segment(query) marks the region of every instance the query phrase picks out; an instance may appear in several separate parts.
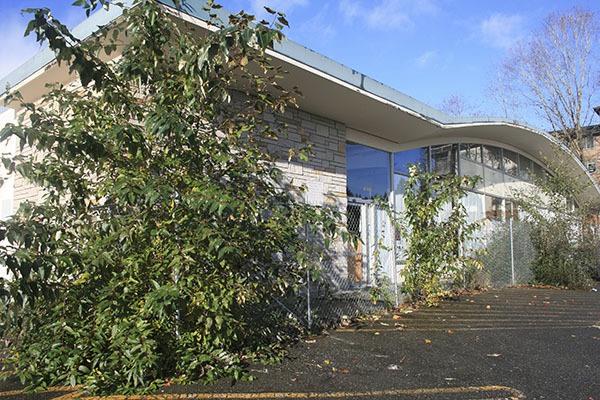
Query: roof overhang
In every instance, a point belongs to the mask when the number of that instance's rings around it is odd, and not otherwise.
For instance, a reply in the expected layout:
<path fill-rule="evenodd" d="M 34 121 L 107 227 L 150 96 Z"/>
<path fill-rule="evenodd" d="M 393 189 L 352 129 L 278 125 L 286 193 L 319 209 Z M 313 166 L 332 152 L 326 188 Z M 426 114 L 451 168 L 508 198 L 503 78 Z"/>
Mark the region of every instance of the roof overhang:
<path fill-rule="evenodd" d="M 361 141 L 387 151 L 394 152 L 417 147 L 461 141 L 491 144 L 509 148 L 528 156 L 541 164 L 546 164 L 545 160 L 558 160 L 572 170 L 575 178 L 586 188 L 578 200 L 588 202 L 600 208 L 600 189 L 583 165 L 574 154 L 545 132 L 517 122 L 504 119 L 487 117 L 455 118 L 447 115 L 402 93 L 292 41 L 285 40 L 270 51 L 273 61 L 281 64 L 288 72 L 285 79 L 292 86 L 298 86 L 304 95 L 297 102 L 302 110 L 331 119 L 347 126 L 348 138 Z M 66 67 L 57 65 L 52 52 L 47 49 L 42 51 L 13 73 L 0 81 L 2 89 L 10 82 L 19 90 L 27 101 L 32 101 L 41 96 L 47 82 L 69 83 L 73 78 Z M 211 29 L 205 22 L 209 15 L 202 9 L 202 0 L 189 1 L 183 10 L 175 10 L 171 0 L 160 0 L 174 15 L 203 29 Z M 112 7 L 107 11 L 98 11 L 74 30 L 78 37 L 87 37 L 100 27 L 115 21 L 121 14 L 119 7 Z"/>

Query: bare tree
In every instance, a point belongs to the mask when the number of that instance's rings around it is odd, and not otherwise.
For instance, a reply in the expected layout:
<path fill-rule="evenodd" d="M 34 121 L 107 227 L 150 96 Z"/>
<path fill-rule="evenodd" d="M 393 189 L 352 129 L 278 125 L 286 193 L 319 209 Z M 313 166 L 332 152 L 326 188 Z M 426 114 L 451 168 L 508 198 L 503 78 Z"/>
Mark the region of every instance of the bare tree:
<path fill-rule="evenodd" d="M 478 115 L 479 113 L 473 105 L 469 103 L 467 99 L 463 95 L 452 94 L 443 100 L 442 104 L 439 106 L 440 110 L 452 116 L 457 117 L 465 116 L 470 115 Z"/>
<path fill-rule="evenodd" d="M 577 7 L 564 13 L 548 15 L 539 30 L 533 32 L 528 41 L 521 41 L 510 51 L 499 70 L 494 92 L 508 117 L 518 118 L 519 114 L 534 113 L 548 124 L 546 128 L 561 141 L 569 146 L 578 157 L 583 160 L 584 139 L 587 134 L 585 127 L 591 125 L 594 114 L 593 107 L 598 105 L 598 65 L 597 61 L 600 27 L 597 14 Z"/>

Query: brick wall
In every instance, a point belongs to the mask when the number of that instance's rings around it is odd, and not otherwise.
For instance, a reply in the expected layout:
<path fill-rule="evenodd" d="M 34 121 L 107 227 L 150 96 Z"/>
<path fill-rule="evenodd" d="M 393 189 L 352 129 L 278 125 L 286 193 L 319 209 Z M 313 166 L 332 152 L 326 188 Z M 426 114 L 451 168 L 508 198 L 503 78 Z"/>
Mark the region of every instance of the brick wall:
<path fill-rule="evenodd" d="M 584 160 L 591 160 L 595 161 L 596 171 L 591 173 L 592 177 L 594 178 L 597 183 L 600 183 L 600 136 L 595 135 L 594 138 L 594 146 L 589 148 L 583 148 L 583 154 Z"/>

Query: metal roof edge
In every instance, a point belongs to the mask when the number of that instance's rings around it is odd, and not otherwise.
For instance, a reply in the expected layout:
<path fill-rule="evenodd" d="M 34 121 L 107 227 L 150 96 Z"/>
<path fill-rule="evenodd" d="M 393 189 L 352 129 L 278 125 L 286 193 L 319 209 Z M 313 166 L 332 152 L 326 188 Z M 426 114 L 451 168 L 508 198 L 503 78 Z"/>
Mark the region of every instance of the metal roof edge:
<path fill-rule="evenodd" d="M 31 76 L 42 69 L 55 60 L 55 55 L 53 51 L 47 47 L 43 47 L 40 51 L 10 73 L 6 76 L 0 79 L 0 96 L 4 96 L 7 91 L 7 86 L 12 88 L 17 86 Z M 95 12 L 72 29 L 72 34 L 79 39 L 84 39 L 97 32 L 99 28 L 112 22 L 122 15 L 123 9 L 115 4 L 106 9 L 102 8 Z M 133 0 L 121 0 L 124 7 L 129 7 L 133 4 Z"/>
<path fill-rule="evenodd" d="M 558 145 L 579 164 L 593 182 L 597 192 L 600 193 L 600 187 L 591 177 L 584 166 L 572 152 L 548 133 L 538 128 L 516 121 L 504 118 L 486 116 L 464 117 L 454 117 L 415 99 L 401 92 L 302 45 L 285 38 L 282 42 L 275 45 L 275 52 L 321 72 L 363 91 L 415 113 L 444 129 L 450 129 L 463 125 L 509 125 L 514 127 L 531 131 Z M 14 87 L 39 71 L 55 59 L 54 53 L 49 48 L 44 48 L 38 53 L 8 75 L 0 80 L 0 97 L 6 93 L 6 86 L 9 82 Z M 111 6 L 108 10 L 100 9 L 73 29 L 73 34 L 78 38 L 83 39 L 91 35 L 101 27 L 110 23 L 117 19 L 122 13 L 122 7 Z M 203 8 L 206 3 L 202 0 L 190 0 L 180 7 L 175 7 L 175 0 L 157 0 L 163 5 L 174 8 L 193 17 L 206 21 L 210 20 L 209 12 Z M 214 10 L 218 17 L 225 21 L 231 13 L 223 9 Z M 136 0 L 122 0 L 124 6 L 130 8 Z"/>

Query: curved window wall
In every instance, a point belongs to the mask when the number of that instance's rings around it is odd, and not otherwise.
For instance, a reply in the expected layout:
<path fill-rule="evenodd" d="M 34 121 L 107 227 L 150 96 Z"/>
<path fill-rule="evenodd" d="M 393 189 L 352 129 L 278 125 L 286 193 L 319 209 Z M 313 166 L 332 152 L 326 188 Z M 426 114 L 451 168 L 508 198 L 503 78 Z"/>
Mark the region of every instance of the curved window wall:
<path fill-rule="evenodd" d="M 511 150 L 495 146 L 472 143 L 457 143 L 425 147 L 394 153 L 390 153 L 355 143 L 347 143 L 347 193 L 350 202 L 370 200 L 378 195 L 386 199 L 390 193 L 395 193 L 391 200 L 398 211 L 403 209 L 403 184 L 406 180 L 409 164 L 418 164 L 422 170 L 443 174 L 457 174 L 471 176 L 480 176 L 481 180 L 475 189 L 464 200 L 470 217 L 474 220 L 503 220 L 517 217 L 517 210 L 510 201 L 511 194 L 531 186 L 536 178 L 544 178 L 546 173 L 543 167 L 528 157 Z"/>
<path fill-rule="evenodd" d="M 477 234 L 484 242 L 492 237 L 498 222 L 519 218 L 518 209 L 511 201 L 511 193 L 533 186 L 536 177 L 544 178 L 545 174 L 544 168 L 529 157 L 511 150 L 494 146 L 471 143 L 456 143 L 419 148 L 395 153 L 391 153 L 354 143 L 347 143 L 346 149 L 347 165 L 347 228 L 361 239 L 356 245 L 350 244 L 348 250 L 348 279 L 358 284 L 370 284 L 378 279 L 379 274 L 389 277 L 396 288 L 399 281 L 398 268 L 403 268 L 405 252 L 397 250 L 407 248 L 406 237 L 397 232 L 385 211 L 380 209 L 372 200 L 378 196 L 388 200 L 391 206 L 402 215 L 404 211 L 404 186 L 409 174 L 409 165 L 417 164 L 421 170 L 442 174 L 457 174 L 471 176 L 478 176 L 482 178 L 477 187 L 469 191 L 462 201 L 467 211 L 469 222 L 481 222 L 481 229 Z"/>

